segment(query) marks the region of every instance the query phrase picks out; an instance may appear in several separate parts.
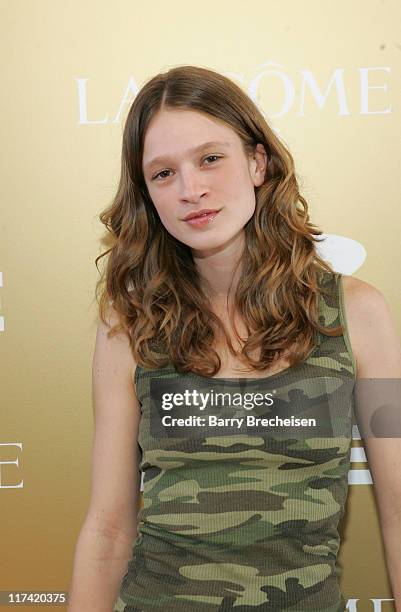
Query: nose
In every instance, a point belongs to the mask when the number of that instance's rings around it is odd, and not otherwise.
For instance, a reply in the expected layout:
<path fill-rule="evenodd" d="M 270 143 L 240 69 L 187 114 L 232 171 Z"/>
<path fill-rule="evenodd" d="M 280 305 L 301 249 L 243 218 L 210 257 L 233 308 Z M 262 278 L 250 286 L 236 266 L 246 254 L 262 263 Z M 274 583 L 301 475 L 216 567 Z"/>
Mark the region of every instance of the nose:
<path fill-rule="evenodd" d="M 207 189 L 202 182 L 200 177 L 196 170 L 188 169 L 181 174 L 180 195 L 181 199 L 185 201 L 193 202 L 197 202 L 206 192 L 207 194 Z"/>

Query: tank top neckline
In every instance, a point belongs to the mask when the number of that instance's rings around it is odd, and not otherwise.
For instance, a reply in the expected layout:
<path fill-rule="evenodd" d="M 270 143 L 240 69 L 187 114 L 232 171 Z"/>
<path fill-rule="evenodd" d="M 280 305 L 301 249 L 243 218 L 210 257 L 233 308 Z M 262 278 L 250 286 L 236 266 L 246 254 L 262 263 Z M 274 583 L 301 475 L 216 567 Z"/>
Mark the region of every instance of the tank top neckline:
<path fill-rule="evenodd" d="M 252 376 L 212 377 L 204 376 L 191 371 L 183 372 L 179 372 L 171 362 L 163 368 L 163 373 L 169 370 L 173 370 L 176 375 L 201 381 L 227 385 L 237 385 L 244 381 L 244 383 L 261 383 L 272 380 L 278 379 L 286 375 L 291 375 L 307 365 L 309 360 L 313 357 L 320 347 L 321 341 L 321 333 L 315 329 L 314 332 L 314 343 L 310 352 L 303 360 L 292 366 L 289 366 L 273 374 L 262 377 L 252 378 Z M 332 279 L 337 284 L 339 280 L 340 274 L 336 272 L 330 274 L 326 271 L 320 271 L 319 276 L 319 283 L 324 284 L 328 277 Z M 140 369 L 145 374 L 152 374 L 155 370 L 145 370 L 138 364 L 135 371 L 134 380 L 136 381 Z M 318 293 L 318 309 L 319 313 L 323 300 L 322 294 Z M 340 309 L 340 305 L 337 303 L 338 309 Z"/>
<path fill-rule="evenodd" d="M 278 378 L 283 375 L 290 374 L 300 368 L 305 366 L 310 358 L 315 354 L 319 347 L 319 332 L 315 329 L 315 338 L 314 345 L 305 359 L 292 366 L 289 366 L 273 374 L 262 377 L 253 378 L 252 376 L 244 377 L 245 376 L 238 377 L 234 376 L 230 377 L 210 377 L 201 375 L 190 371 L 184 373 L 180 373 L 172 366 L 176 373 L 186 377 L 193 378 L 207 382 L 217 382 L 222 384 L 237 385 L 242 381 L 255 383 L 269 381 Z"/>

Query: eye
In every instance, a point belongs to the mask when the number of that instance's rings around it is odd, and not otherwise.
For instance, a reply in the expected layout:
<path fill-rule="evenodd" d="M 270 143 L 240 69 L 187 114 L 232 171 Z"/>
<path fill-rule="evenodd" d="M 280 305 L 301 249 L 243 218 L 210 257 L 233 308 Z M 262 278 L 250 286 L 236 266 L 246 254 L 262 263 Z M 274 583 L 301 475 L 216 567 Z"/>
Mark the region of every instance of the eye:
<path fill-rule="evenodd" d="M 155 180 L 158 176 L 162 175 L 166 172 L 171 172 L 168 170 L 164 170 L 160 172 L 151 178 L 153 179 L 151 180 Z M 162 178 L 167 178 L 163 176 Z"/>
<path fill-rule="evenodd" d="M 204 159 L 216 158 L 216 160 L 220 158 L 220 156 L 214 155 L 212 154 L 208 156 Z"/>
<path fill-rule="evenodd" d="M 163 174 L 171 171 L 169 170 L 165 170 L 161 171 L 152 177 L 152 180 L 154 180 L 158 178 L 159 176 L 163 179 L 168 177 Z M 215 158 L 211 163 L 215 163 L 213 162 L 216 161 L 222 157 L 220 156 L 212 154 L 204 158 L 206 161 L 206 159 Z M 206 164 L 209 165 L 211 164 Z"/>

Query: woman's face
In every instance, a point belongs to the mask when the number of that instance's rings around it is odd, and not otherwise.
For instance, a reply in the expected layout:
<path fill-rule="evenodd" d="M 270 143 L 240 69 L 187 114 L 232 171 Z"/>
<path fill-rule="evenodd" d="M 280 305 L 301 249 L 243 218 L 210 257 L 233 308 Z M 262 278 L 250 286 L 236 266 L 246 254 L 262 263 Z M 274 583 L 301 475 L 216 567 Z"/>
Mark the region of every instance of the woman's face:
<path fill-rule="evenodd" d="M 254 154 L 247 156 L 243 149 L 241 140 L 232 128 L 205 114 L 191 110 L 175 109 L 161 111 L 152 118 L 145 136 L 143 158 L 143 172 L 148 191 L 161 221 L 168 232 L 199 255 L 222 248 L 242 233 L 245 225 L 254 213 L 256 201 L 254 187 L 262 184 L 265 178 L 266 156 L 264 147 L 259 143 Z M 220 210 L 213 220 L 197 225 L 191 224 L 183 220 L 189 213 L 199 213 L 203 208 Z"/>

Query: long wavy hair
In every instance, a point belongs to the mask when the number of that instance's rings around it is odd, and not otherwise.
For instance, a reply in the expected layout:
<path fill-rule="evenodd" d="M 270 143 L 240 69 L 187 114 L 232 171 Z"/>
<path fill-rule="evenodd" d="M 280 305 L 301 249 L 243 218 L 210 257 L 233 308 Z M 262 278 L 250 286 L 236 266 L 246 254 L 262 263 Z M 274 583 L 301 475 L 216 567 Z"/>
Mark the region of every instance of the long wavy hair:
<path fill-rule="evenodd" d="M 212 345 L 221 331 L 231 353 L 239 358 L 247 368 L 262 371 L 269 369 L 275 360 L 285 355 L 291 366 L 304 360 L 313 349 L 317 330 L 331 337 L 343 334 L 343 327 L 325 328 L 319 324 L 318 294 L 327 292 L 318 281 L 323 271 L 334 273 L 332 268 L 316 252 L 315 244 L 322 232 L 309 222 L 307 201 L 300 195 L 292 155 L 271 129 L 255 104 L 236 83 L 215 71 L 201 67 L 187 65 L 173 68 L 150 79 L 136 95 L 125 120 L 122 143 L 121 170 L 117 191 L 110 205 L 98 216 L 109 232 L 110 248 L 96 258 L 95 262 L 107 255 L 107 262 L 96 285 L 96 296 L 102 321 L 109 324 L 107 312 L 112 304 L 119 322 L 108 331 L 109 336 L 122 330 L 129 336 L 133 357 L 138 365 L 150 369 L 164 367 L 171 362 L 179 373 L 191 372 L 205 376 L 215 376 L 221 367 L 220 357 Z M 244 227 L 245 239 L 241 273 L 233 301 L 234 310 L 240 314 L 248 333 L 240 351 L 235 351 L 223 323 L 213 310 L 209 295 L 194 263 L 190 247 L 174 238 L 162 224 L 147 189 L 142 168 L 144 140 L 149 121 L 159 110 L 179 108 L 205 113 L 222 121 L 236 132 L 242 141 L 244 152 L 254 152 L 257 143 L 263 143 L 267 154 L 266 178 L 263 184 L 255 188 L 256 207 L 253 215 Z M 260 348 L 260 358 L 251 357 Z"/>

